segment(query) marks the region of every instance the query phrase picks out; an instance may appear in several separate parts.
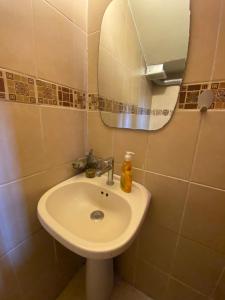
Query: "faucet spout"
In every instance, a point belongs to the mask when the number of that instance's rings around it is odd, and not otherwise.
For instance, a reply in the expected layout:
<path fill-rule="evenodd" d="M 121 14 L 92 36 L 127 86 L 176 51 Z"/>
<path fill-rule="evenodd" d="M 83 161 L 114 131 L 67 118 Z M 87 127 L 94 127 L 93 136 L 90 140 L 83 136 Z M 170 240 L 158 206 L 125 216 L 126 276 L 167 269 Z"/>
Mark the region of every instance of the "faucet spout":
<path fill-rule="evenodd" d="M 114 171 L 114 158 L 110 157 L 111 158 L 104 159 L 100 161 L 100 165 L 101 165 L 99 169 L 97 170 L 96 175 L 99 176 L 100 176 L 108 172 L 108 178 L 106 183 L 108 184 L 106 185 L 113 185 L 114 183 L 113 179 Z"/>

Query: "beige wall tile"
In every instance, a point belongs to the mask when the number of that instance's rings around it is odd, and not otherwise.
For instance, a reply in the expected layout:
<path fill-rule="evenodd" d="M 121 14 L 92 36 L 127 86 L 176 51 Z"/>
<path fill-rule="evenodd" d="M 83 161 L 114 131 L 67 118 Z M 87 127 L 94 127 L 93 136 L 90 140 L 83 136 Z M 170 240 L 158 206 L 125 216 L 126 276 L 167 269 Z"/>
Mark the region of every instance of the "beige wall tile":
<path fill-rule="evenodd" d="M 41 230 L 14 250 L 10 252 L 10 259 L 13 266 L 14 271 L 19 281 L 19 283 L 22 289 L 23 295 L 24 300 L 32 299 L 36 300 L 45 299 L 55 299 L 61 290 L 62 286 L 60 281 L 61 277 L 59 272 L 57 266 L 54 255 L 53 240 L 45 231 Z"/>
<path fill-rule="evenodd" d="M 108 157 L 113 155 L 113 129 L 108 127 L 104 125 L 99 114 L 99 112 L 89 112 L 88 115 L 88 148 L 90 149 L 94 149 L 94 151 L 95 155 L 104 158 Z"/>
<path fill-rule="evenodd" d="M 168 273 L 170 272 L 172 263 L 174 256 L 177 239 L 177 235 L 173 232 L 158 225 L 151 223 L 151 219 L 147 218 L 143 226 L 139 235 L 139 240 L 138 257 L 152 264 L 158 266 L 162 270 Z"/>
<path fill-rule="evenodd" d="M 146 172 L 140 169 L 137 169 L 133 167 L 132 170 L 132 175 L 133 181 L 137 182 L 146 186 L 145 181 L 146 183 Z M 114 166 L 114 170 L 115 174 L 119 175 L 119 176 L 121 175 L 121 171 L 122 163 L 115 163 Z"/>
<path fill-rule="evenodd" d="M 47 190 L 57 184 L 74 176 L 75 176 L 75 171 L 72 166 L 72 162 L 70 162 L 57 166 L 56 166 L 46 171 L 43 175 L 45 187 L 46 191 Z"/>
<path fill-rule="evenodd" d="M 214 288 L 221 272 L 225 264 L 225 258 L 219 254 L 208 248 L 204 247 L 199 244 L 189 240 L 181 238 L 178 247 L 173 273 L 175 277 L 206 295 L 210 295 Z"/>
<path fill-rule="evenodd" d="M 22 104 L 7 103 L 1 102 L 0 105 L 0 151 L 1 162 L 0 175 L 0 184 L 14 180 L 18 178 L 32 174 L 42 170 L 46 168 L 45 152 L 43 142 L 40 120 L 40 114 L 39 107 Z"/>
<path fill-rule="evenodd" d="M 49 5 L 41 0 L 34 0 L 34 15 L 35 31 L 37 54 L 37 62 L 38 76 L 44 79 L 49 80 L 70 86 L 79 89 L 85 90 L 86 86 L 86 80 L 85 78 L 87 74 L 86 69 L 86 34 L 77 27 L 73 25 L 70 21 L 66 19 Z"/>
<path fill-rule="evenodd" d="M 140 168 L 144 168 L 145 166 L 145 160 L 148 143 L 148 133 L 144 131 L 123 130 L 119 129 L 115 129 L 114 145 L 114 149 L 115 161 L 118 163 L 122 163 L 124 160 L 124 156 L 126 151 L 131 151 L 135 153 L 135 154 L 132 159 L 132 163 L 134 167 Z"/>
<path fill-rule="evenodd" d="M 83 112 L 72 110 L 52 108 L 42 107 L 41 110 L 46 149 L 48 160 L 49 165 L 52 166 L 58 165 L 62 163 L 69 162 L 84 155 L 84 118 L 85 112 Z"/>
<path fill-rule="evenodd" d="M 54 245 L 56 252 L 56 256 L 59 269 L 63 277 L 65 284 L 71 279 L 76 271 L 77 270 L 81 268 L 85 261 L 85 259 L 77 255 L 66 248 L 56 241 L 54 241 Z"/>
<path fill-rule="evenodd" d="M 87 32 L 87 22 L 86 18 L 87 10 L 88 6 L 87 5 L 88 0 L 75 0 L 77 1 L 71 0 L 66 0 L 68 1 L 60 0 L 47 0 L 47 1 L 61 12 L 68 18 L 83 30 Z"/>
<path fill-rule="evenodd" d="M 88 3 L 88 32 L 91 33 L 100 30 L 101 25 L 103 16 L 106 9 L 111 0 L 89 0 Z"/>
<path fill-rule="evenodd" d="M 222 277 L 216 290 L 213 298 L 216 300 L 221 300 L 225 299 L 225 272 L 224 272 Z"/>
<path fill-rule="evenodd" d="M 147 158 L 147 169 L 154 172 L 172 176 L 184 179 L 188 178 L 191 170 L 191 166 L 195 148 L 197 135 L 199 126 L 200 116 L 199 112 L 183 111 L 176 111 L 176 112 L 170 123 L 165 127 L 158 131 L 154 133 L 149 133 L 149 146 Z"/>
<path fill-rule="evenodd" d="M 1 38 L 0 57 L 0 66 L 6 68 L 18 71 L 32 75 L 35 75 L 35 67 L 34 44 L 32 24 L 32 9 L 31 0 L 22 0 L 20 1 L 14 0 L 10 1 L 0 1 L 0 34 Z"/>
<path fill-rule="evenodd" d="M 167 293 L 166 300 L 208 300 L 208 297 L 202 295 L 193 290 L 186 285 L 184 285 L 181 283 L 173 279 L 170 279 Z"/>
<path fill-rule="evenodd" d="M 149 217 L 151 221 L 173 231 L 178 232 L 179 228 L 185 200 L 187 189 L 188 183 L 180 180 L 175 179 L 146 172 L 146 186 L 152 194 L 149 211 Z"/>
<path fill-rule="evenodd" d="M 147 264 L 141 261 L 138 261 L 137 268 L 137 270 L 135 282 L 135 287 L 148 295 L 154 299 L 159 300 L 164 300 L 165 292 L 168 280 L 168 279 L 167 275 L 161 272 L 160 270 L 149 264 Z"/>
<path fill-rule="evenodd" d="M 192 180 L 196 182 L 201 183 L 212 186 L 221 188 L 225 188 L 225 158 L 224 154 L 225 150 L 225 140 L 223 132 L 222 134 L 222 129 L 225 125 L 225 111 L 211 111 L 206 114 L 203 119 L 200 133 L 198 145 L 195 162 L 193 166 Z"/>
<path fill-rule="evenodd" d="M 133 180 L 139 183 L 144 185 L 145 187 L 146 185 L 146 172 L 140 169 L 133 168 Z"/>
<path fill-rule="evenodd" d="M 225 191 L 217 190 L 205 187 L 192 184 L 191 186 L 187 204 L 182 231 L 182 235 L 186 237 L 199 242 L 213 249 L 225 254 L 225 237 L 224 233 L 225 223 Z"/>
<path fill-rule="evenodd" d="M 187 82 L 197 82 L 206 81 L 210 80 L 211 76 L 216 44 L 218 25 L 218 20 L 220 12 L 220 0 L 210 1 L 212 0 L 191 0 L 191 20 L 190 41 L 188 57 L 187 66 L 184 81 Z"/>
<path fill-rule="evenodd" d="M 115 262 L 116 272 L 118 272 L 121 277 L 127 282 L 133 285 L 134 283 L 135 274 L 137 261 L 136 258 L 138 243 L 137 238 L 128 249 L 118 257 L 116 258 Z"/>
<path fill-rule="evenodd" d="M 224 80 L 225 76 L 224 63 L 225 65 L 225 59 L 224 55 L 225 51 L 225 8 L 224 1 L 222 0 L 221 3 L 223 3 L 222 10 L 222 18 L 220 26 L 221 26 L 220 29 L 218 43 L 218 48 L 216 53 L 215 62 L 215 67 L 213 75 L 213 79 L 216 80 Z"/>
<path fill-rule="evenodd" d="M 88 83 L 88 92 L 91 93 L 98 93 L 98 60 L 99 46 L 99 42 L 100 34 L 101 33 L 97 32 L 93 34 L 90 34 L 88 37 Z"/>
<path fill-rule="evenodd" d="M 0 276 L 1 280 L 0 291 L 0 299 L 5 300 L 13 300 L 17 299 L 18 300 L 22 300 L 23 298 L 21 294 L 17 280 L 12 268 L 11 265 L 9 258 L 6 256 L 0 258 Z"/>
<path fill-rule="evenodd" d="M 40 229 L 40 224 L 37 218 L 37 205 L 40 198 L 45 191 L 46 191 L 45 186 L 43 173 L 15 182 L 6 185 L 0 186 L 0 228 L 1 242 L 2 246 L 0 249 L 0 254 L 4 253 L 13 248 L 23 241 L 30 235 L 39 229 Z"/>

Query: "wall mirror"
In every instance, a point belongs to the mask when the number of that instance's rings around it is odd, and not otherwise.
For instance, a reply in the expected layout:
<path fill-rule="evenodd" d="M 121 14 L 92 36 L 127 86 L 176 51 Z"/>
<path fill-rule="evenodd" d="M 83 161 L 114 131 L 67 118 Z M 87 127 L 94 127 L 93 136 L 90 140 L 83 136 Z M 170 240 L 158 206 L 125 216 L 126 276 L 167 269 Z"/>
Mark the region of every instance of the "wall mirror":
<path fill-rule="evenodd" d="M 184 74 L 189 42 L 190 12 L 190 0 L 113 0 L 108 6 L 104 15 L 101 28 L 99 51 L 98 74 L 99 98 L 99 107 L 102 119 L 105 124 L 111 127 L 126 128 L 144 130 L 156 130 L 161 128 L 169 122 L 175 109 L 178 97 L 179 89 Z"/>

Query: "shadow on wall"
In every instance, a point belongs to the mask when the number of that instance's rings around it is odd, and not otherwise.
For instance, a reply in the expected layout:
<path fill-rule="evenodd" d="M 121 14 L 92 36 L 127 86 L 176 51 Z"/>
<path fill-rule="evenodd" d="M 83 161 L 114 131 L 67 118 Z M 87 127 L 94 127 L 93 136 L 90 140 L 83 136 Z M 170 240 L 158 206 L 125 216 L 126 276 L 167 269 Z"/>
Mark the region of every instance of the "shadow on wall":
<path fill-rule="evenodd" d="M 37 217 L 37 204 L 42 194 L 55 184 L 68 178 L 74 175 L 70 162 L 49 168 L 46 162 L 46 151 L 44 146 L 42 130 L 36 130 L 41 128 L 40 121 L 40 108 L 21 104 L 10 104 L 1 102 L 0 117 L 0 156 L 1 160 L 0 179 L 0 292 L 0 300 L 22 300 L 26 299 L 47 300 L 55 299 L 65 286 L 77 270 L 83 264 L 83 259 L 66 249 L 52 238 L 42 229 Z"/>

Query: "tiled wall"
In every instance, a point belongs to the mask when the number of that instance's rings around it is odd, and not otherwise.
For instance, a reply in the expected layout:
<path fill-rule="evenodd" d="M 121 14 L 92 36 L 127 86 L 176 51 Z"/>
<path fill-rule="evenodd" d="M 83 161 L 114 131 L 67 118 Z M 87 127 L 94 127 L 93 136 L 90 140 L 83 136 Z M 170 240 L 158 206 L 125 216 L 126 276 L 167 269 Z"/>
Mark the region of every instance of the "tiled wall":
<path fill-rule="evenodd" d="M 121 163 L 126 149 L 136 153 L 133 161 L 134 167 L 134 179 L 142 183 L 151 191 L 153 195 L 148 216 L 142 230 L 133 246 L 117 260 L 117 266 L 120 273 L 125 279 L 156 300 L 220 300 L 225 299 L 225 239 L 224 235 L 225 221 L 225 140 L 223 132 L 225 125 L 225 111 L 215 109 L 203 114 L 196 110 L 178 109 L 170 123 L 163 129 L 156 132 L 140 132 L 110 128 L 103 125 L 98 112 L 88 112 L 88 130 L 89 146 L 94 148 L 96 155 L 104 157 L 113 155 L 116 162 L 116 170 L 119 175 Z M 225 0 L 191 0 L 191 6 L 192 16 L 190 45 L 188 61 L 185 77 L 185 86 L 200 83 L 223 82 L 225 78 L 225 38 Z M 97 70 L 98 48 L 101 21 L 104 11 L 111 0 L 89 0 L 89 18 L 88 33 L 89 53 L 88 57 L 89 79 L 89 93 L 97 94 Z M 186 103 L 189 95 L 185 94 Z"/>
<path fill-rule="evenodd" d="M 0 299 L 9 300 L 51 300 L 55 299 L 82 263 L 82 259 L 68 251 L 49 236 L 42 228 L 37 219 L 37 204 L 41 196 L 45 191 L 59 182 L 74 175 L 71 164 L 74 159 L 84 154 L 86 113 L 84 109 L 85 102 L 87 70 L 86 39 L 86 19 L 87 5 L 86 1 L 31 0 L 0 1 L 0 34 L 1 38 L 0 57 L 0 192 Z"/>
<path fill-rule="evenodd" d="M 13 103 L 40 104 L 44 104 L 56 106 L 60 106 L 71 107 L 79 109 L 86 109 L 86 92 L 78 90 L 65 86 L 60 85 L 55 83 L 34 78 L 29 76 L 11 71 L 0 69 L 0 100 L 4 100 L 8 102 Z"/>
<path fill-rule="evenodd" d="M 225 82 L 223 81 L 214 81 L 212 82 L 199 83 L 191 84 L 183 84 L 180 89 L 178 100 L 178 108 L 181 109 L 197 109 L 198 103 L 198 98 L 200 94 L 206 90 L 212 90 L 214 95 L 214 98 L 211 106 L 210 109 L 225 109 Z"/>

